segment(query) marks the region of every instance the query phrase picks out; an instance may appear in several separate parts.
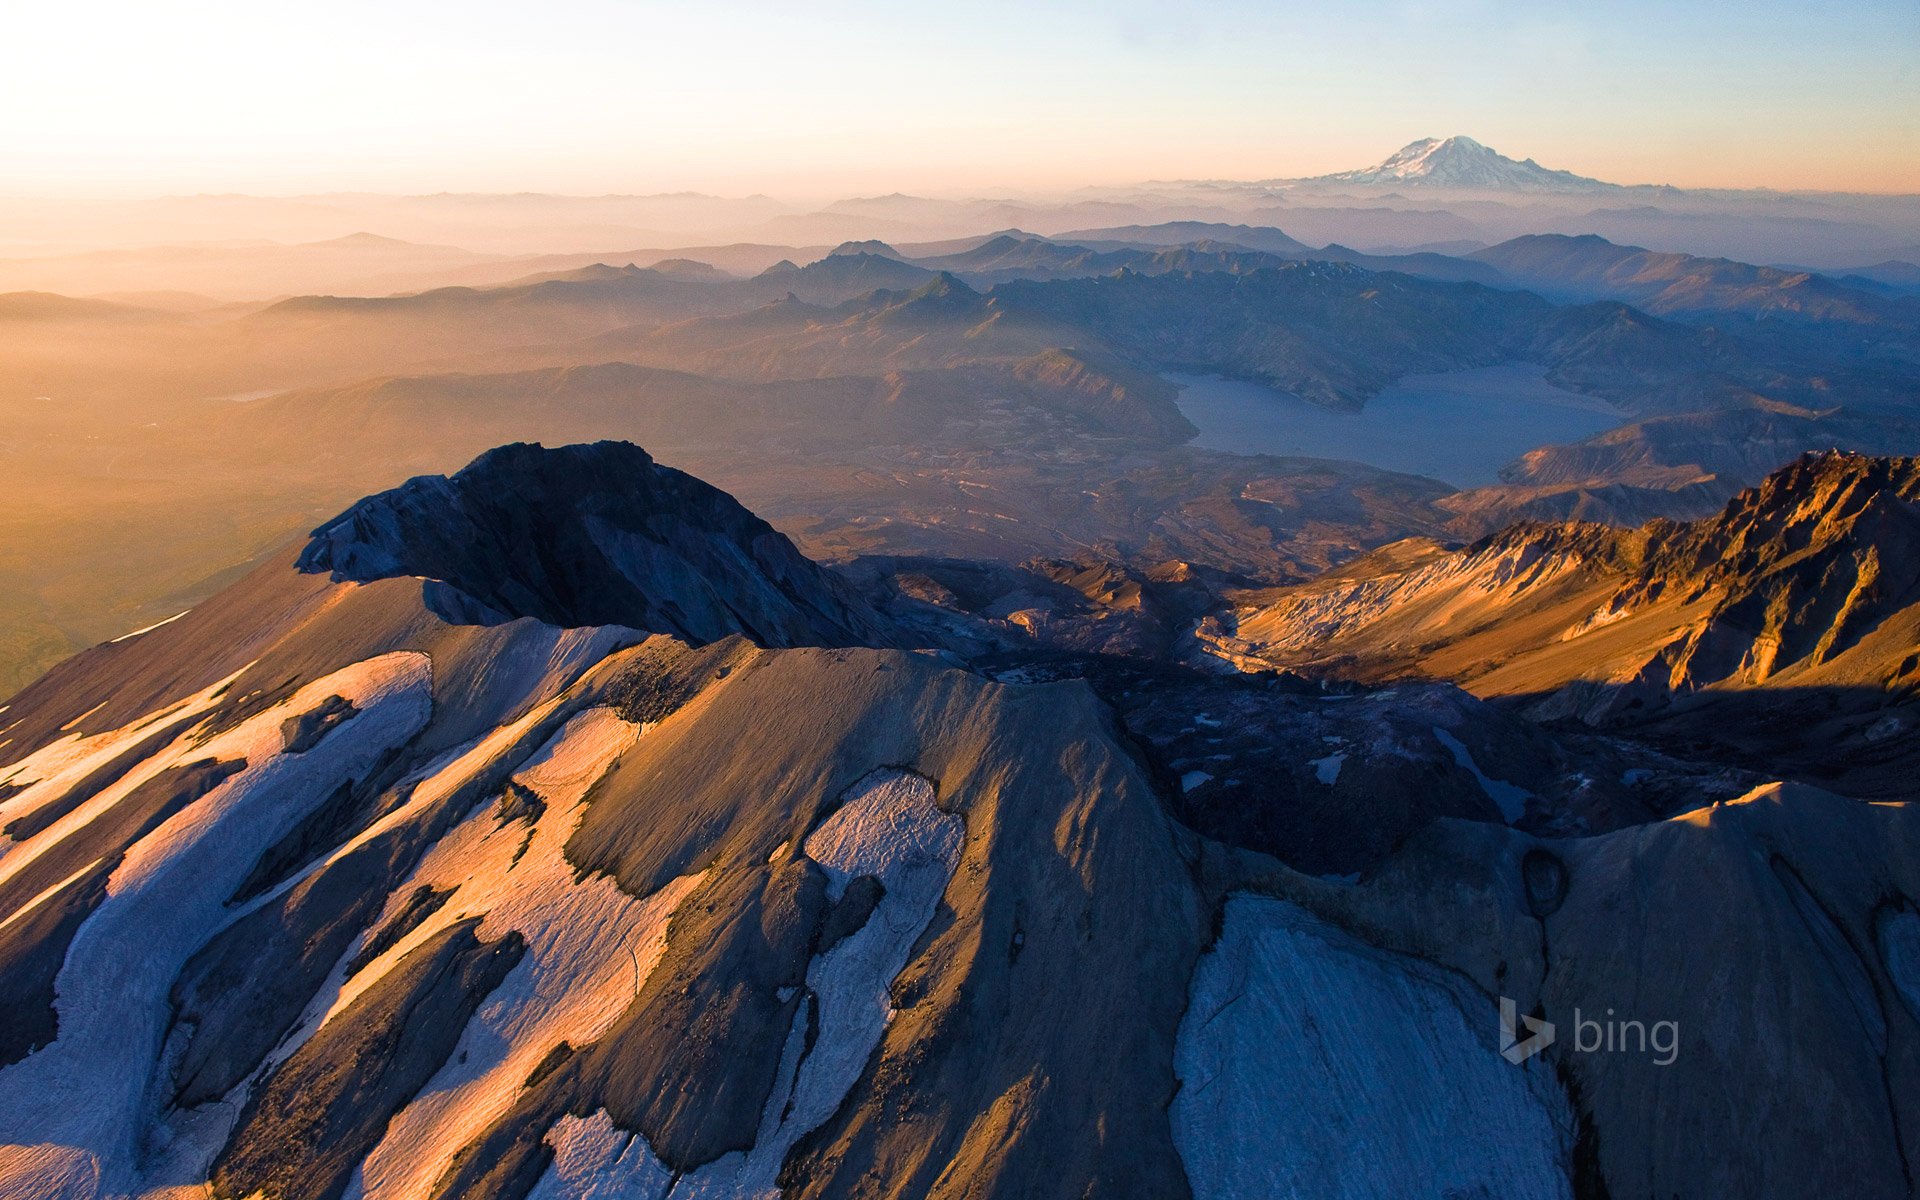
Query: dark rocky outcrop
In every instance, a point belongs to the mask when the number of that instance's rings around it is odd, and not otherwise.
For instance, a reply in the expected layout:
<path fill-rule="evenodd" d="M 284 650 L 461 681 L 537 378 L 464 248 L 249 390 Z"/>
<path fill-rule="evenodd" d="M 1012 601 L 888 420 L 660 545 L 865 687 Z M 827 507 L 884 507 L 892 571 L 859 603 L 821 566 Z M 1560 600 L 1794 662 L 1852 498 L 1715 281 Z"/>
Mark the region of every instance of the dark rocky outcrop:
<path fill-rule="evenodd" d="M 454 623 L 491 624 L 527 616 L 557 626 L 619 625 L 673 635 L 697 644 L 739 633 L 767 646 L 885 644 L 890 639 L 883 623 L 778 533 L 723 492 L 682 472 L 658 465 L 643 449 L 623 442 L 554 448 L 520 443 L 489 451 L 454 476 L 423 476 L 364 500 L 315 531 L 298 569 L 359 582 L 410 575 L 427 579 L 427 605 Z"/>
<path fill-rule="evenodd" d="M 421 945 L 275 1070 L 249 1104 L 211 1172 L 214 1196 L 230 1200 L 263 1192 L 280 1200 L 334 1200 L 344 1192 L 362 1158 L 378 1141 L 391 1119 L 446 1061 L 473 1012 L 524 955 L 524 941 L 517 932 L 489 945 L 478 938 L 479 917 L 455 924 Z"/>
<path fill-rule="evenodd" d="M 401 941 L 409 933 L 442 907 L 454 893 L 453 888 L 439 889 L 423 884 L 414 889 L 398 911 L 368 937 L 361 947 L 346 964 L 346 973 L 350 978 Z"/>
<path fill-rule="evenodd" d="M 352 718 L 358 712 L 352 703 L 340 696 L 328 696 L 318 706 L 283 723 L 284 751 L 290 754 L 304 753 L 318 745 L 322 739 L 338 725 Z"/>
<path fill-rule="evenodd" d="M 322 868 L 226 928 L 188 961 L 172 991 L 175 1025 L 182 1043 L 174 1066 L 175 1104 L 192 1108 L 223 1096 L 250 1073 L 295 1025 L 305 1005 L 345 951 L 378 914 L 388 892 L 421 850 L 424 830 L 404 828 L 373 839 Z"/>

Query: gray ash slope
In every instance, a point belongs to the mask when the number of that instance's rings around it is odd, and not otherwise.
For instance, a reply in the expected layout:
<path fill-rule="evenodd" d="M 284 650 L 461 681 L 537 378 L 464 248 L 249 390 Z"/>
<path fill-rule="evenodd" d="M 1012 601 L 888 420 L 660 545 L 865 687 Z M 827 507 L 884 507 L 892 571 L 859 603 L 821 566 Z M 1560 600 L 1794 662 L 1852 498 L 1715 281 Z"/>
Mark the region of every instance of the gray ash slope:
<path fill-rule="evenodd" d="M 1459 696 L 1322 693 L 1269 679 L 1238 691 L 1232 712 L 1196 690 L 1190 732 L 1257 714 L 1267 687 L 1320 737 L 1347 731 L 1298 710 L 1360 705 L 1403 737 L 1465 758 L 1421 768 L 1441 801 L 1350 882 L 1317 877 L 1207 835 L 1204 795 L 1182 808 L 1147 743 L 1170 710 L 1116 712 L 1086 680 L 1013 683 L 939 653 L 549 623 L 602 612 L 578 593 L 604 568 L 638 591 L 615 615 L 695 610 L 684 577 L 593 557 L 588 515 L 655 537 L 707 587 L 760 536 L 739 512 L 624 449 L 584 473 L 574 452 L 515 448 L 454 477 L 385 496 L 324 527 L 298 571 L 289 552 L 175 622 L 75 657 L 0 712 L 0 988 L 7 1012 L 45 1013 L 0 1055 L 0 1196 L 544 1197 L 641 1196 L 1114 1197 L 1433 1194 L 1905 1196 L 1920 1134 L 1920 864 L 1910 804 L 1862 804 L 1796 785 L 1754 787 L 1720 805 L 1560 839 L 1508 822 L 1487 783 L 1557 759 L 1546 742 L 1492 746 Z M 1570 1036 L 1518 1066 L 1499 1055 L 1497 996 L 1554 1021 L 1604 1011 L 1679 1023 L 1678 1056 L 1580 1053 Z M 1319 853 L 1337 822 L 1371 819 L 1379 764 L 1333 765 L 1346 787 L 1289 816 Z M 1153 589 L 1062 567 L 1031 571 L 1022 588 L 1062 588 L 1119 610 Z M 793 596 L 731 600 L 744 632 L 858 640 L 846 618 L 795 628 L 759 615 Z M 811 598 L 822 577 L 764 546 L 751 560 Z"/>

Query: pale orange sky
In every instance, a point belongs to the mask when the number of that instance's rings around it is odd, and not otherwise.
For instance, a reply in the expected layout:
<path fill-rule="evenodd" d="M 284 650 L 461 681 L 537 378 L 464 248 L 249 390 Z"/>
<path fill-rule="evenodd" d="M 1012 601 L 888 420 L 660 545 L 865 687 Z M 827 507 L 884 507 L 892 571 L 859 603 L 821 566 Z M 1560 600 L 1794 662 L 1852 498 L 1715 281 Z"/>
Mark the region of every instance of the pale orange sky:
<path fill-rule="evenodd" d="M 935 16 L 888 3 L 834 3 L 806 8 L 749 0 L 695 6 L 592 0 L 531 7 L 498 0 L 165 5 L 78 0 L 16 11 L 0 53 L 0 152 L 6 193 L 395 190 L 707 191 L 821 196 L 891 190 L 997 192 L 1174 177 L 1254 178 L 1316 174 L 1366 165 L 1416 137 L 1465 133 L 1510 154 L 1620 183 L 1920 192 L 1920 3 L 1861 0 L 1814 5 L 1714 0 L 1573 5 L 1492 0 L 1421 0 L 1313 5 L 985 2 Z"/>

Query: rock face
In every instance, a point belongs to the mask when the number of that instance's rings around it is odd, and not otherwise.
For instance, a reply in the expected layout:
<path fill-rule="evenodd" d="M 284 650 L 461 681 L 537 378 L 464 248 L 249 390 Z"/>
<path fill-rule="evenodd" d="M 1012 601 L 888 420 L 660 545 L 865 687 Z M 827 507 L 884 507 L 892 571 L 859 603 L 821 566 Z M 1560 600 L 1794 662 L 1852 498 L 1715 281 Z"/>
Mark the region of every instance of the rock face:
<path fill-rule="evenodd" d="M 1423 672 L 1471 681 L 1482 694 L 1537 694 L 1597 681 L 1628 687 L 1641 701 L 1723 685 L 1842 684 L 1897 688 L 1919 668 L 1910 634 L 1920 619 L 1920 459 L 1825 453 L 1806 455 L 1733 498 L 1718 515 L 1691 522 L 1657 520 L 1633 531 L 1579 524 L 1514 526 L 1457 552 L 1391 548 L 1309 585 L 1249 596 L 1215 641 L 1223 653 L 1278 663 L 1343 660 L 1360 673 Z"/>
<path fill-rule="evenodd" d="M 1489 705 L 1432 684 L 1403 702 L 1276 678 L 1131 700 L 1081 679 L 1020 683 L 942 655 L 871 646 L 754 644 L 779 628 L 817 634 L 831 581 L 726 498 L 625 448 L 509 448 L 450 480 L 419 480 L 328 525 L 299 571 L 285 554 L 181 619 L 74 658 L 0 711 L 0 1197 L 573 1200 L 598 1196 L 1093 1200 L 1266 1195 L 1907 1195 L 1920 1149 L 1920 857 L 1912 809 L 1777 784 L 1663 820 L 1645 814 L 1590 837 L 1549 837 L 1557 745 L 1515 742 Z M 1770 499 L 1728 517 L 1712 551 L 1791 575 L 1800 559 L 1758 551 L 1763 536 L 1815 552 L 1866 532 L 1891 509 L 1843 489 L 1801 520 Z M 1267 842 L 1229 825 L 1251 793 L 1197 778 L 1247 740 L 1293 748 L 1257 763 L 1299 800 Z M 1181 583 L 1039 563 L 1021 575 L 1120 611 Z M 1590 1048 L 1584 1020 L 1659 1021 L 1650 1049 Z M 1501 1000 L 1562 1033 L 1517 1062 L 1501 1032 Z M 1709 553 L 1678 534 L 1628 560 L 1588 552 L 1613 589 L 1655 556 Z M 1374 771 L 1397 753 L 1431 786 L 1378 799 Z M 1522 590 L 1535 567 L 1506 548 L 1490 558 Z M 944 570 L 913 585 L 929 596 L 970 581 Z M 682 634 L 636 631 L 637 614 L 671 615 Z M 1449 557 L 1432 545 L 1399 564 L 1411 572 Z M 601 612 L 622 613 L 619 626 L 558 626 Z M 1340 877 L 1295 871 L 1264 846 Z M 1299 728 L 1270 739 L 1256 718 Z"/>
<path fill-rule="evenodd" d="M 601 471 L 537 469 L 573 456 L 513 447 L 454 480 L 418 482 L 330 525 L 300 571 L 284 556 L 179 621 L 72 660 L 4 712 L 0 864 L 9 1013 L 20 985 L 24 1058 L 0 1068 L 0 1195 L 95 1197 L 179 1186 L 292 1198 L 583 1195 L 610 1182 L 665 1193 L 850 1195 L 883 1178 L 885 1195 L 1180 1195 L 1187 1185 L 1164 1111 L 1186 978 L 1205 941 L 1209 905 L 1187 874 L 1187 836 L 1161 810 L 1150 779 L 1086 686 L 1007 687 L 928 655 L 874 648 L 764 648 L 738 633 L 705 643 L 621 627 L 563 628 L 520 613 L 590 613 L 596 578 L 661 612 L 689 575 L 639 573 L 620 555 L 561 557 L 594 518 L 676 548 L 675 563 L 732 564 L 762 612 L 787 593 L 764 582 L 789 548 L 721 554 L 765 529 L 720 493 L 661 471 L 644 514 L 605 459 L 656 471 L 639 451 L 589 449 Z M 785 578 L 818 587 L 825 573 L 797 558 Z M 1133 982 L 1089 995 L 1120 963 Z"/>
<path fill-rule="evenodd" d="M 1836 660 L 1893 617 L 1920 602 L 1920 459 L 1818 454 L 1805 456 L 1734 499 L 1718 518 L 1685 524 L 1655 522 L 1645 528 L 1646 547 L 1640 568 L 1609 602 L 1606 613 L 1626 613 L 1661 602 L 1710 605 L 1710 612 L 1682 645 L 1662 652 L 1673 685 L 1704 684 L 1734 677 L 1758 684 L 1792 668 L 1816 668 Z"/>
<path fill-rule="evenodd" d="M 1902 990 L 1908 968 L 1897 941 L 1919 879 L 1912 804 L 1868 805 L 1793 785 L 1774 785 L 1684 816 L 1591 838 L 1542 841 L 1489 825 L 1441 822 L 1418 835 L 1376 876 L 1351 887 L 1280 877 L 1257 889 L 1361 937 L 1368 960 L 1382 949 L 1415 956 L 1555 1027 L 1552 1039 L 1514 1071 L 1550 1065 L 1573 1103 L 1575 1135 L 1563 1161 L 1577 1195 L 1910 1195 L 1920 1091 L 1920 1030 Z M 1277 965 L 1326 971 L 1339 963 L 1303 938 L 1316 936 L 1311 922 L 1271 915 L 1221 940 L 1229 951 L 1249 937 L 1287 937 Z M 1434 1085 L 1420 1077 L 1435 1056 L 1400 1061 L 1400 1094 Z M 1313 1017 L 1334 1024 L 1324 1041 L 1338 1045 L 1353 1014 L 1325 1005 Z M 1432 1007 L 1395 1012 L 1397 1030 L 1437 1020 Z M 1447 1105 L 1487 1104 L 1486 1086 L 1464 1100 L 1446 1087 Z M 1482 999 L 1481 1030 L 1497 1029 L 1492 1001 Z M 1266 1063 L 1301 1051 L 1285 1045 L 1260 1051 Z M 1515 1161 L 1545 1143 L 1537 1124 Z M 1426 1112 L 1409 1129 L 1442 1118 Z"/>
<path fill-rule="evenodd" d="M 631 443 L 602 442 L 551 449 L 521 443 L 489 451 L 454 476 L 423 476 L 360 502 L 316 530 L 297 567 L 357 582 L 405 576 L 426 578 L 428 607 L 450 621 L 488 624 L 526 616 L 556 626 L 621 625 L 703 643 L 737 633 L 769 646 L 884 644 L 885 626 L 781 535 L 720 490 L 655 461 Z"/>

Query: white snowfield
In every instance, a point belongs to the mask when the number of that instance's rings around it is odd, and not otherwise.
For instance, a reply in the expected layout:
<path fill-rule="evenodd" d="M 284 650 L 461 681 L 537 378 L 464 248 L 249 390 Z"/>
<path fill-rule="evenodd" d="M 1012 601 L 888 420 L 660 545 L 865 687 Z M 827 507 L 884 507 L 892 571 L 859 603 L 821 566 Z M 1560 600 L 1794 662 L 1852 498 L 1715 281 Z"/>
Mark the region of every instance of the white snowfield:
<path fill-rule="evenodd" d="M 190 610 L 183 610 L 178 613 L 108 640 L 110 644 L 114 644 L 126 642 L 174 622 L 187 615 Z"/>
<path fill-rule="evenodd" d="M 396 652 L 338 671 L 227 731 L 198 742 L 228 680 L 117 731 L 64 738 L 13 767 L 8 778 L 27 785 L 0 810 L 8 818 L 33 811 L 176 722 L 181 728 L 104 790 L 0 858 L 0 879 L 12 875 L 167 769 L 210 758 L 247 765 L 128 848 L 100 906 L 81 924 L 56 983 L 59 1036 L 0 1075 L 0 1200 L 203 1197 L 207 1172 L 264 1067 L 223 1100 L 152 1123 L 167 1089 L 169 990 L 189 958 L 221 931 L 371 839 L 417 817 L 496 765 L 562 710 L 563 691 L 413 773 L 407 801 L 260 896 L 226 907 L 259 857 L 350 778 L 363 778 L 385 754 L 420 734 L 432 714 L 432 669 L 426 655 Z M 563 850 L 583 815 L 589 790 L 645 731 L 599 706 L 573 713 L 511 777 L 545 806 L 503 819 L 492 789 L 425 854 L 335 966 L 266 1065 L 283 1061 L 423 942 L 476 915 L 486 942 L 517 932 L 527 941 L 524 957 L 475 1012 L 449 1059 L 392 1121 L 349 1185 L 350 1200 L 406 1200 L 427 1195 L 455 1156 L 510 1109 L 536 1066 L 563 1041 L 577 1047 L 600 1039 L 635 999 L 663 953 L 670 918 L 702 876 L 686 874 L 644 899 L 626 895 L 607 875 L 578 879 Z M 538 1195 L 771 1196 L 781 1162 L 801 1136 L 828 1118 L 858 1079 L 892 1016 L 888 989 L 930 921 L 960 856 L 962 821 L 938 808 L 931 783 L 910 771 L 882 770 L 863 778 L 801 848 L 824 872 L 834 901 L 857 876 L 878 876 L 885 893 L 865 925 L 809 964 L 806 984 L 817 999 L 817 1030 L 801 1005 L 753 1151 L 730 1155 L 677 1182 L 642 1140 L 606 1119 L 564 1117 L 547 1135 L 558 1153 Z M 442 905 L 381 954 L 347 974 L 359 950 L 422 886 L 450 894 Z M 356 710 L 303 754 L 286 754 L 283 724 L 339 695 Z"/>
<path fill-rule="evenodd" d="M 197 693 L 120 728 L 89 736 L 71 732 L 0 771 L 0 785 L 23 786 L 23 790 L 0 802 L 0 826 L 21 819 L 64 796 L 87 777 L 174 722 L 185 720 L 212 710 L 225 690 L 245 669 Z M 0 838 L 0 881 L 10 877 L 30 861 L 31 853 L 7 864 L 4 860 L 33 845 L 43 849 L 92 818 L 77 811 L 32 839 L 19 843 Z M 111 802 L 89 807 L 95 815 Z M 152 775 L 165 765 L 150 762 Z M 132 787 L 116 789 L 111 794 L 116 798 Z"/>
<path fill-rule="evenodd" d="M 1568 1197 L 1573 1115 L 1542 1059 L 1514 1066 L 1499 1054 L 1495 1003 L 1461 978 L 1417 959 L 1372 948 L 1287 901 L 1238 894 L 1228 901 L 1221 938 L 1198 966 L 1176 1046 L 1175 1069 L 1181 1085 L 1171 1108 L 1174 1139 L 1197 1200 L 1397 1200 L 1404 1197 Z"/>
<path fill-rule="evenodd" d="M 404 651 L 361 662 L 316 681 L 278 705 L 204 742 L 201 721 L 240 673 L 118 730 L 60 739 L 9 768 L 5 780 L 28 785 L 0 807 L 0 818 L 9 821 L 58 800 L 87 776 L 178 722 L 182 727 L 169 741 L 75 810 L 20 844 L 1 840 L 0 879 L 8 878 L 166 769 L 208 758 L 248 764 L 130 847 L 99 907 L 80 925 L 56 983 L 58 1035 L 52 1043 L 0 1072 L 0 1200 L 204 1194 L 204 1179 L 244 1102 L 246 1083 L 223 1101 L 153 1122 L 169 1089 L 161 1043 L 171 1014 L 169 991 L 187 960 L 218 933 L 340 857 L 405 822 L 495 767 L 565 702 L 564 686 L 610 650 L 616 630 L 571 632 L 495 677 L 486 707 L 501 710 L 501 724 L 416 772 L 408 801 L 266 893 L 232 909 L 225 906 L 260 856 L 350 778 L 365 778 L 384 755 L 420 734 L 432 714 L 432 669 L 427 655 Z M 571 720 L 521 774 L 550 804 L 513 877 L 513 903 L 490 917 L 503 881 L 480 876 L 503 867 L 528 833 L 519 821 L 474 851 L 475 878 L 427 926 L 347 981 L 344 955 L 298 1027 L 267 1059 L 279 1063 L 426 934 L 463 915 L 490 913 L 482 935 L 494 939 L 520 924 L 552 927 L 480 1017 L 496 1012 L 516 985 L 576 951 L 549 943 L 572 929 L 569 920 L 543 921 L 534 910 L 544 903 L 584 907 L 604 916 L 615 887 L 604 879 L 561 898 L 552 886 L 553 866 L 589 785 L 639 732 L 602 708 Z M 534 1034 L 591 1026 L 616 992 L 625 1004 L 677 898 L 691 883 L 683 882 L 615 917 L 623 922 L 598 971 L 620 983 L 574 995 L 539 1022 Z M 303 754 L 284 754 L 284 721 L 314 710 L 336 695 L 357 709 Z M 491 827 L 491 795 L 447 838 L 450 845 L 482 824 Z M 459 871 L 441 847 L 420 868 Z"/>
<path fill-rule="evenodd" d="M 869 875 L 879 878 L 885 894 L 863 927 L 811 962 L 806 985 L 818 1001 L 819 1025 L 809 1052 L 807 1006 L 799 1007 L 753 1149 L 729 1154 L 677 1179 L 640 1136 L 616 1128 L 603 1109 L 588 1118 L 562 1117 L 546 1135 L 556 1157 L 532 1194 L 532 1200 L 737 1200 L 778 1197 L 777 1175 L 783 1160 L 800 1138 L 830 1117 L 855 1083 L 892 1017 L 889 988 L 932 918 L 959 859 L 964 830 L 960 818 L 939 810 L 930 781 L 909 771 L 877 769 L 855 784 L 842 805 L 805 840 L 802 850 L 828 874 L 830 898 L 839 899 L 852 879 Z"/>
<path fill-rule="evenodd" d="M 513 971 L 476 1012 L 449 1060 L 393 1122 L 347 1195 L 382 1199 L 425 1196 L 458 1150 L 478 1137 L 511 1107 L 533 1069 L 563 1041 L 578 1048 L 599 1038 L 636 997 L 664 951 L 668 922 L 701 875 L 685 875 L 642 901 L 629 896 L 603 874 L 577 884 L 563 849 L 583 813 L 586 794 L 617 757 L 635 744 L 641 730 L 603 707 L 574 716 L 513 779 L 541 796 L 548 807 L 530 831 L 522 819 L 501 824 L 490 802 L 480 805 L 426 857 L 412 878 L 393 893 L 395 904 L 421 885 L 458 889 L 434 915 L 366 967 L 352 983 L 356 994 L 423 941 L 468 916 L 486 914 L 479 935 L 493 942 L 516 930 L 526 938 L 527 952 Z"/>
<path fill-rule="evenodd" d="M 420 815 L 426 809 L 481 775 L 506 756 L 561 705 L 563 697 L 554 695 L 461 749 L 453 750 L 420 773 L 407 803 L 232 915 L 236 920 L 381 834 Z M 165 1154 L 149 1164 L 146 1183 L 204 1180 L 244 1104 L 249 1083 L 243 1082 L 222 1102 L 176 1116 Z M 336 963 L 295 1029 L 266 1057 L 267 1068 L 285 1061 L 317 1030 L 346 1007 L 426 935 L 416 931 L 348 978 L 347 967 L 365 942 L 392 915 L 389 910 L 376 919 Z M 454 839 L 480 822 L 492 824 L 492 794 L 479 800 L 466 821 L 447 836 Z M 438 931 L 457 918 L 444 908 L 422 925 L 426 931 Z M 417 876 L 389 896 L 389 909 L 403 900 L 419 883 Z M 511 831 L 514 848 L 527 836 L 524 825 L 516 822 Z M 579 786 L 581 797 L 605 766 Z M 489 932 L 484 924 L 482 931 L 490 940 L 506 931 Z M 567 736 L 564 727 L 548 751 Z M 435 860 L 437 846 L 422 867 Z M 536 675 L 525 682 L 536 687 Z M 485 888 L 475 896 L 493 894 Z M 474 915 L 463 907 L 459 915 Z"/>
<path fill-rule="evenodd" d="M 260 856 L 349 777 L 365 777 L 385 752 L 408 741 L 424 727 L 431 713 L 431 673 L 426 655 L 397 652 L 356 664 L 308 685 L 289 699 L 200 744 L 190 730 L 76 810 L 18 848 L 0 866 L 8 874 L 166 768 L 206 759 L 245 760 L 246 766 L 134 844 L 109 881 L 107 897 L 79 928 L 56 980 L 58 1035 L 52 1043 L 0 1072 L 0 1198 L 117 1196 L 141 1190 L 137 1171 L 158 1054 L 170 1015 L 169 990 L 189 957 L 235 915 L 224 907 Z M 338 695 L 359 710 L 305 754 L 283 754 L 282 723 Z M 100 760 L 178 712 L 211 703 L 212 691 L 102 740 L 84 756 Z M 59 778 L 70 778 L 77 758 L 65 763 Z"/>

